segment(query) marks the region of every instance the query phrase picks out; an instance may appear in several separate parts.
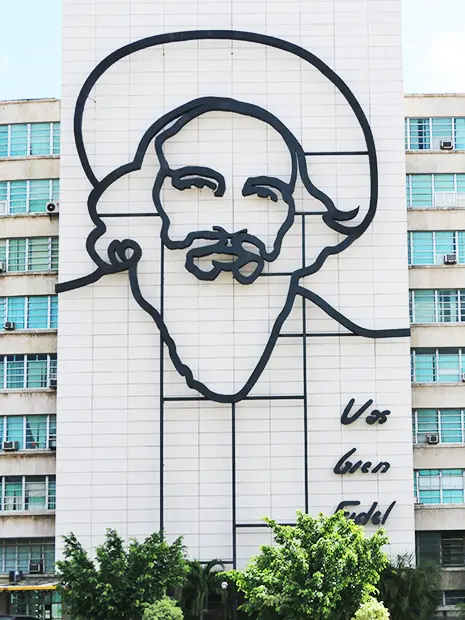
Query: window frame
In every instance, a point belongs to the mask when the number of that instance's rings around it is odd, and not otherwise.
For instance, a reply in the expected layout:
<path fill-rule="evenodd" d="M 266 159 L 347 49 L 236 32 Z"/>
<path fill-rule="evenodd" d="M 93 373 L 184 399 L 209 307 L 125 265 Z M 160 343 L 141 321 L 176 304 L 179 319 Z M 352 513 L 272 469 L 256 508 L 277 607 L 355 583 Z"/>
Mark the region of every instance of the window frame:
<path fill-rule="evenodd" d="M 453 151 L 464 151 L 465 148 L 457 148 L 457 138 L 456 121 L 465 118 L 461 116 L 441 116 L 429 117 L 413 116 L 411 117 L 406 117 L 405 121 L 406 125 L 406 151 L 421 152 L 443 152 L 438 148 L 433 148 L 434 144 L 433 119 L 451 119 L 451 140 L 453 144 Z M 420 119 L 425 120 L 429 128 L 428 135 L 430 148 L 426 149 L 420 149 L 412 148 L 411 129 L 411 121 Z"/>
<path fill-rule="evenodd" d="M 28 332 L 42 331 L 49 330 L 56 331 L 58 327 L 52 327 L 52 319 L 54 316 L 54 306 L 53 301 L 57 299 L 57 295 L 34 295 L 24 296 L 10 296 L 0 297 L 0 332 L 5 333 L 4 324 L 7 322 L 12 322 L 9 314 L 8 301 L 11 299 L 24 299 L 23 315 L 24 328 L 15 327 L 15 331 Z M 47 308 L 46 327 L 30 327 L 30 318 L 29 314 L 30 306 L 30 300 L 38 297 L 42 297 L 47 298 Z"/>
<path fill-rule="evenodd" d="M 446 446 L 462 445 L 465 444 L 465 409 L 457 408 L 415 408 L 412 412 L 412 425 L 413 441 L 414 445 L 418 445 L 422 446 L 429 445 L 425 442 L 419 441 L 419 437 L 425 434 L 430 434 L 428 433 L 419 433 L 419 412 L 424 411 L 435 411 L 437 416 L 438 430 L 431 433 L 433 434 L 437 434 L 439 438 L 439 444 Z M 443 441 L 444 428 L 441 425 L 446 422 L 443 417 L 447 412 L 460 410 L 461 426 L 460 430 L 461 432 L 461 440 L 458 442 L 449 442 Z"/>
<path fill-rule="evenodd" d="M 5 273 L 11 275 L 26 273 L 54 273 L 58 271 L 59 250 L 58 241 L 58 235 L 54 236 L 32 237 L 18 237 L 4 238 L 5 244 L 5 257 L 6 269 Z M 30 268 L 32 258 L 31 253 L 31 240 L 36 240 L 39 239 L 47 239 L 47 269 L 35 270 Z M 11 270 L 12 257 L 10 255 L 10 242 L 14 240 L 25 240 L 25 259 L 24 270 Z M 56 245 L 56 257 L 54 254 L 54 245 Z M 56 258 L 56 267 L 54 264 Z"/>
<path fill-rule="evenodd" d="M 442 384 L 462 384 L 461 376 L 464 371 L 463 366 L 464 357 L 462 348 L 451 348 L 447 347 L 435 348 L 428 348 L 416 347 L 411 349 L 411 378 L 412 384 L 426 384 L 431 385 L 439 383 Z M 417 353 L 422 351 L 434 351 L 431 354 L 435 356 L 432 371 L 432 373 L 435 378 L 432 382 L 418 381 L 415 380 L 416 374 L 416 361 Z M 441 374 L 441 360 L 440 355 L 450 355 L 452 351 L 457 351 L 458 359 L 458 369 L 459 379 L 456 381 L 439 381 L 438 378 Z M 453 373 L 442 373 L 445 375 Z M 445 353 L 446 351 L 450 351 L 450 353 Z"/>
<path fill-rule="evenodd" d="M 0 156 L 0 160 L 9 158 L 20 159 L 34 157 L 60 157 L 60 142 L 58 141 L 58 153 L 53 153 L 55 132 L 59 137 L 61 134 L 60 121 L 39 121 L 34 123 L 18 123 L 2 124 L 1 126 L 7 126 L 7 152 L 6 156 Z M 49 125 L 49 153 L 35 155 L 31 154 L 31 126 L 39 124 Z M 21 125 L 26 126 L 27 137 L 26 140 L 26 155 L 11 155 L 12 147 L 12 127 Z"/>
<path fill-rule="evenodd" d="M 409 289 L 409 299 L 410 321 L 412 325 L 433 325 L 437 324 L 442 325 L 456 325 L 461 323 L 465 323 L 465 311 L 462 318 L 462 304 L 465 309 L 465 289 L 439 289 Z M 417 292 L 424 292 L 429 291 L 433 292 L 434 299 L 433 314 L 435 318 L 434 322 L 416 321 L 416 302 L 415 297 Z M 453 291 L 457 298 L 457 321 L 440 321 L 440 305 L 439 301 L 440 295 L 443 291 Z"/>
<path fill-rule="evenodd" d="M 457 265 L 465 265 L 465 252 L 463 247 L 461 250 L 461 238 L 458 234 L 463 233 L 462 246 L 465 241 L 465 230 L 435 230 L 431 231 L 423 230 L 409 230 L 407 234 L 408 258 L 408 267 L 412 268 L 439 267 L 444 266 L 444 262 L 438 262 L 438 257 L 447 255 L 438 251 L 438 246 L 442 242 L 436 236 L 441 233 L 452 233 L 452 244 L 453 248 L 450 252 L 456 255 Z M 414 262 L 414 250 L 416 254 L 420 247 L 414 243 L 415 233 L 430 233 L 431 235 L 433 262 L 417 263 Z"/>
<path fill-rule="evenodd" d="M 463 502 L 444 502 L 444 490 L 442 481 L 444 476 L 443 471 L 452 471 L 448 469 L 428 469 L 415 469 L 414 472 L 415 481 L 414 490 L 414 496 L 417 505 L 432 505 L 436 506 L 440 505 L 449 506 L 459 506 L 465 504 L 465 470 L 461 468 L 456 468 L 462 472 L 461 476 L 462 480 L 462 486 Z M 420 471 L 438 471 L 439 485 L 439 495 L 440 501 L 435 503 L 420 502 L 420 488 L 419 481 L 422 476 L 420 476 Z M 460 478 L 460 475 L 455 477 Z"/>
<path fill-rule="evenodd" d="M 5 354 L 0 356 L 0 359 L 3 364 L 3 375 L 0 379 L 0 391 L 6 392 L 20 390 L 36 391 L 37 390 L 48 390 L 52 389 L 48 386 L 53 369 L 56 372 L 57 357 L 56 353 L 49 353 L 47 354 Z M 47 385 L 42 387 L 32 387 L 28 386 L 28 361 L 38 361 L 32 358 L 39 356 L 38 355 L 42 355 L 46 356 L 46 373 Z M 7 387 L 8 383 L 8 362 L 13 361 L 6 358 L 13 357 L 23 358 L 20 360 L 12 360 L 14 361 L 22 361 L 23 366 L 22 371 L 23 378 L 21 387 Z"/>

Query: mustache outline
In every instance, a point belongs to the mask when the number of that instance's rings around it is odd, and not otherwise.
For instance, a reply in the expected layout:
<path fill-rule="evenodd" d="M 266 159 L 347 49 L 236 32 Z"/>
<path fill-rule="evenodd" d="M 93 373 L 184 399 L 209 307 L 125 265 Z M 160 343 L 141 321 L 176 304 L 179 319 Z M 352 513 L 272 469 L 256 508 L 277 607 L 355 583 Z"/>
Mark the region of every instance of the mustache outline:
<path fill-rule="evenodd" d="M 209 231 L 194 233 L 193 237 L 197 240 L 216 240 L 216 243 L 191 249 L 187 252 L 185 266 L 188 271 L 200 279 L 214 281 L 221 272 L 230 272 L 237 281 L 242 284 L 251 284 L 259 277 L 264 268 L 266 257 L 266 249 L 263 242 L 253 235 L 248 234 L 247 228 L 234 233 L 229 233 L 221 227 L 214 225 L 213 232 Z M 205 271 L 195 264 L 196 259 L 216 255 L 224 255 L 236 258 L 230 261 L 212 260 L 212 269 Z M 243 274 L 240 269 L 252 263 L 256 266 L 251 274 Z M 245 242 L 257 249 L 257 253 L 252 252 L 242 246 Z"/>

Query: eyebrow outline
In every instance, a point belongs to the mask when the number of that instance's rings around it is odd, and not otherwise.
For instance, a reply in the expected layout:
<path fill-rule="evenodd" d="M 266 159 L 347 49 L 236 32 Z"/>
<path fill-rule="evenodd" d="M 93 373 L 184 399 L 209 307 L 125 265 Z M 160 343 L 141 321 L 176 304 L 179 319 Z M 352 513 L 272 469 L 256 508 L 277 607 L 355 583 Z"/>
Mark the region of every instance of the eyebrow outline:
<path fill-rule="evenodd" d="M 209 187 L 213 192 L 216 197 L 220 197 L 224 196 L 226 189 L 226 182 L 224 176 L 219 172 L 211 168 L 202 166 L 185 166 L 176 170 L 168 168 L 167 175 L 171 178 L 172 186 L 181 191 L 188 189 L 188 185 L 182 181 L 184 177 L 202 177 L 206 182 L 202 185 L 195 182 L 197 179 L 192 179 L 192 185 L 200 189 L 205 186 Z M 213 179 L 217 184 L 216 188 L 208 179 Z"/>
<path fill-rule="evenodd" d="M 259 191 L 255 191 L 263 187 L 271 187 L 279 191 L 284 201 L 289 205 L 289 199 L 292 198 L 292 192 L 290 184 L 285 182 L 278 178 L 265 175 L 254 177 L 250 177 L 246 180 L 242 189 L 242 194 L 244 197 L 256 195 L 262 198 L 266 197 L 260 195 Z M 278 202 L 278 198 L 275 194 L 276 200 L 270 197 L 273 202 Z"/>

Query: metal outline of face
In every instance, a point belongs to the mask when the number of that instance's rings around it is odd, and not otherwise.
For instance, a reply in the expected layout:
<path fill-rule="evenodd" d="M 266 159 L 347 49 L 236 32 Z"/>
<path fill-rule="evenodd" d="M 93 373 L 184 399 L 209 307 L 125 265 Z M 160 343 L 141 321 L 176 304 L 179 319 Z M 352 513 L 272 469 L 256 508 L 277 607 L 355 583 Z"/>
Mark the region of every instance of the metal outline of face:
<path fill-rule="evenodd" d="M 93 188 L 88 199 L 89 214 L 95 226 L 87 238 L 86 250 L 98 268 L 93 273 L 69 282 L 56 284 L 56 293 L 72 290 L 94 283 L 107 274 L 128 271 L 131 290 L 135 300 L 153 319 L 167 348 L 174 366 L 190 388 L 197 391 L 208 400 L 224 403 L 235 403 L 244 399 L 251 391 L 267 364 L 278 339 L 281 329 L 293 306 L 297 294 L 312 302 L 354 334 L 369 338 L 409 337 L 410 329 L 395 329 L 373 330 L 358 326 L 329 305 L 324 299 L 299 285 L 300 278 L 316 273 L 322 266 L 328 257 L 339 253 L 348 247 L 365 232 L 375 216 L 378 198 L 378 170 L 375 143 L 368 121 L 357 99 L 342 79 L 320 59 L 300 46 L 271 36 L 240 31 L 222 30 L 190 31 L 156 35 L 127 45 L 113 52 L 95 67 L 84 84 L 77 99 L 74 120 L 74 131 L 77 150 L 82 167 Z M 368 156 L 370 172 L 370 201 L 368 211 L 360 224 L 350 227 L 342 223 L 357 216 L 358 208 L 350 212 L 339 211 L 330 198 L 313 185 L 307 173 L 304 150 L 299 145 L 303 160 L 298 162 L 301 178 L 307 190 L 325 206 L 326 211 L 322 216 L 325 223 L 336 232 L 346 235 L 345 239 L 336 245 L 325 247 L 310 266 L 304 266 L 293 273 L 286 301 L 273 326 L 268 341 L 258 362 L 244 386 L 234 394 L 215 393 L 193 377 L 191 369 L 182 362 L 177 352 L 175 343 L 168 331 L 163 319 L 163 311 L 159 311 L 144 298 L 140 291 L 137 274 L 137 266 L 142 254 L 139 244 L 133 240 L 111 241 L 108 250 L 109 263 L 100 258 L 95 248 L 95 242 L 106 232 L 106 226 L 97 211 L 98 199 L 109 186 L 124 175 L 141 168 L 145 153 L 152 140 L 171 123 L 199 106 L 211 104 L 222 100 L 215 97 L 206 97 L 189 102 L 166 114 L 155 122 L 145 133 L 139 144 L 133 161 L 121 166 L 99 181 L 92 170 L 85 149 L 82 131 L 82 123 L 86 101 L 92 89 L 100 77 L 118 61 L 140 50 L 171 43 L 196 40 L 226 40 L 250 42 L 286 51 L 307 62 L 315 68 L 335 86 L 348 102 L 358 121 L 365 137 L 367 152 L 361 153 Z"/>

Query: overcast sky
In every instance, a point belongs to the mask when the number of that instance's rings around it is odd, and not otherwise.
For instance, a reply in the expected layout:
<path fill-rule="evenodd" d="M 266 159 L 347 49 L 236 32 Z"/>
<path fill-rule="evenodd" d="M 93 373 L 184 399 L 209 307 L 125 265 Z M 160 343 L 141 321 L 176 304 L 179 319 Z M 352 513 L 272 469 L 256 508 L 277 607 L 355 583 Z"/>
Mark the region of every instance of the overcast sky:
<path fill-rule="evenodd" d="M 0 0 L 1 9 L 2 35 L 0 39 L 0 100 L 22 98 L 60 97 L 60 90 L 61 0 Z M 465 92 L 465 0 L 403 0 L 404 75 L 405 93 Z"/>

